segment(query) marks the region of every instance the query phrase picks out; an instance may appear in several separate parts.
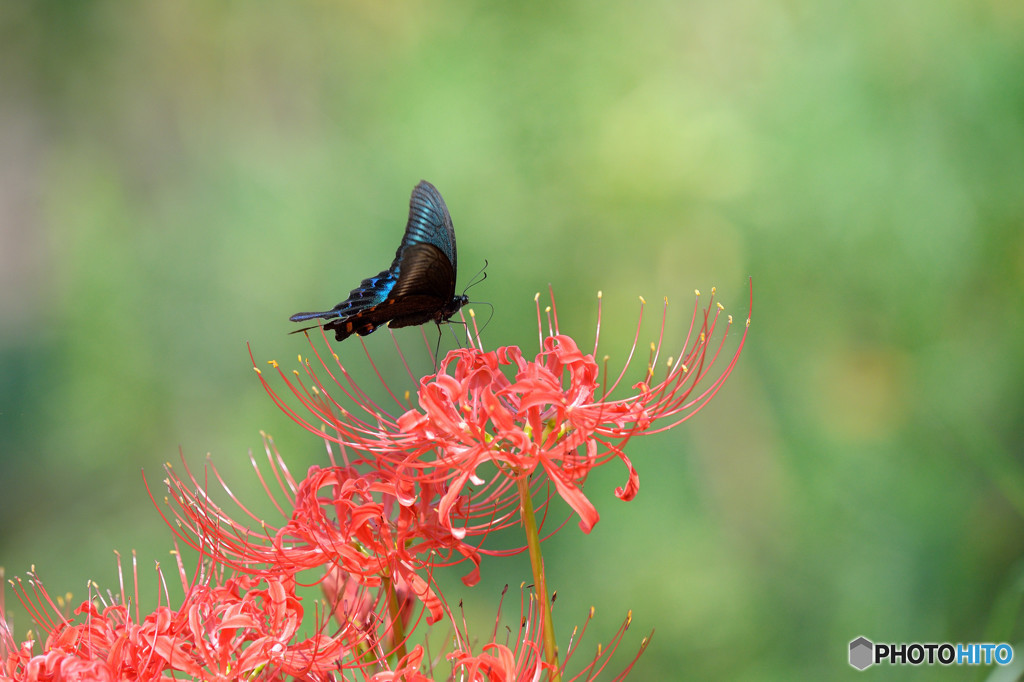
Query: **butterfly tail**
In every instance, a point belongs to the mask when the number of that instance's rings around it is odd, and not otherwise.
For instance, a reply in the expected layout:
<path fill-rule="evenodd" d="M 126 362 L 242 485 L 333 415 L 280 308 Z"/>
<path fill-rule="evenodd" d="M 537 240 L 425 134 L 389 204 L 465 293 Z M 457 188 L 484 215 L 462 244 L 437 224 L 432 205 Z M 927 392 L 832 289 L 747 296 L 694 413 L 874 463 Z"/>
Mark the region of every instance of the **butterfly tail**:
<path fill-rule="evenodd" d="M 329 311 L 324 311 L 322 312 L 303 312 L 292 315 L 289 320 L 293 322 L 298 322 L 313 319 L 324 317 L 332 317 L 337 315 Z"/>

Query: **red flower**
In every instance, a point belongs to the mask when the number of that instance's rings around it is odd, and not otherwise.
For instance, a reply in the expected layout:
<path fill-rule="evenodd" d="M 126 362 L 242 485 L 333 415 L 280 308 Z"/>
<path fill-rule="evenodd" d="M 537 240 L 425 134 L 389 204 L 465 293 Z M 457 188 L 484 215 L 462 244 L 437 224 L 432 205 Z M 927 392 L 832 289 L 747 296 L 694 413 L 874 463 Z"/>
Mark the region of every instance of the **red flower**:
<path fill-rule="evenodd" d="M 0 650 L 4 655 L 1 669 L 8 678 L 16 680 L 157 679 L 164 671 L 200 672 L 188 652 L 188 645 L 177 637 L 165 606 L 160 606 L 142 620 L 123 604 L 128 602 L 122 589 L 119 602 L 101 607 L 98 595 L 83 602 L 75 611 L 76 619 L 54 603 L 40 581 L 30 573 L 26 584 L 19 579 L 12 582 L 17 596 L 45 636 L 40 654 L 33 654 L 34 637 L 14 647 L 9 637 L 4 637 L 6 644 Z"/>
<path fill-rule="evenodd" d="M 196 679 L 225 680 L 245 679 L 259 672 L 259 679 L 327 679 L 341 668 L 340 659 L 349 655 L 351 642 L 362 639 L 346 626 L 330 637 L 320 631 L 305 640 L 297 635 L 304 614 L 291 577 L 221 576 L 216 572 L 185 586 L 185 596 L 179 609 L 161 605 L 143 617 L 132 613 L 122 592 L 120 602 L 100 607 L 98 595 L 81 603 L 72 618 L 55 605 L 40 582 L 31 575 L 28 585 L 15 581 L 16 593 L 45 636 L 41 654 L 33 654 L 33 639 L 17 645 L 4 625 L 0 678 L 13 680 L 172 679 L 171 674 L 184 674 Z M 351 667 L 362 668 L 364 662 L 349 662 Z"/>
<path fill-rule="evenodd" d="M 482 638 L 478 635 L 471 637 L 468 632 L 457 631 L 454 650 L 447 655 L 452 664 L 452 677 L 456 679 L 505 681 L 510 682 L 548 679 L 552 666 L 544 660 L 540 613 L 534 595 L 523 595 L 520 606 L 521 611 L 516 628 L 500 628 L 501 604 L 489 639 L 485 639 L 478 652 L 474 653 L 475 643 Z M 559 673 L 562 680 L 597 679 L 610 663 L 631 623 L 631 614 L 622 623 L 610 642 L 593 648 L 596 652 L 591 660 L 571 676 L 568 669 L 578 667 L 574 660 L 595 611 L 591 609 L 582 627 L 576 628 L 558 666 Z M 643 639 L 639 651 L 621 672 L 607 679 L 623 679 L 630 671 L 651 640 L 649 635 Z M 507 585 L 502 595 L 502 604 L 507 590 Z"/>
<path fill-rule="evenodd" d="M 222 564 L 253 575 L 290 575 L 317 567 L 339 572 L 366 588 L 386 586 L 415 597 L 428 609 L 428 622 L 435 622 L 443 616 L 443 606 L 426 577 L 420 574 L 431 571 L 439 555 L 450 556 L 453 552 L 479 565 L 479 553 L 454 535 L 439 522 L 437 512 L 418 503 L 403 486 L 403 481 L 366 474 L 349 467 L 311 467 L 305 479 L 297 483 L 291 479 L 268 437 L 267 452 L 276 477 L 288 499 L 286 507 L 278 507 L 286 518 L 280 527 L 259 518 L 260 533 L 253 533 L 246 524 L 233 518 L 211 499 L 205 484 L 199 482 L 186 466 L 186 478 L 180 478 L 168 467 L 166 483 L 176 523 L 169 523 L 182 542 Z M 209 469 L 219 481 L 217 470 L 210 464 Z M 389 619 L 383 616 L 374 623 L 385 623 Z M 253 516 L 239 504 L 245 514 Z"/>
<path fill-rule="evenodd" d="M 398 418 L 399 427 L 434 447 L 438 457 L 427 460 L 437 474 L 446 477 L 449 488 L 438 504 L 442 524 L 451 524 L 451 513 L 467 484 L 485 464 L 494 464 L 500 474 L 515 478 L 531 477 L 540 467 L 560 494 L 581 517 L 581 527 L 588 531 L 599 517 L 578 486 L 598 462 L 597 443 L 604 435 L 628 436 L 652 422 L 643 400 L 607 402 L 596 400 L 598 369 L 591 355 L 583 355 L 570 337 L 552 335 L 544 339 L 544 351 L 528 362 L 517 347 L 505 347 L 489 353 L 472 348 L 450 352 L 436 376 L 424 378 L 419 389 L 420 412 L 413 409 Z M 614 452 L 623 459 L 635 479 L 635 471 L 618 448 Z M 511 367 L 515 379 L 509 380 L 500 368 Z M 456 365 L 452 377 L 447 374 L 451 364 Z"/>

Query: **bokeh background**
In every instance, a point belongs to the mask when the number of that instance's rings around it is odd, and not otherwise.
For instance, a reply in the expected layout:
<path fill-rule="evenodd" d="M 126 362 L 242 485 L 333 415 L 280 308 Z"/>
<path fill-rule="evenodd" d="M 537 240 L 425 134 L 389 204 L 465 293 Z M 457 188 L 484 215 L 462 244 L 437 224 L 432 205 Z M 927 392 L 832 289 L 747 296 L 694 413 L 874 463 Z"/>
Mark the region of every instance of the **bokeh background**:
<path fill-rule="evenodd" d="M 715 287 L 728 312 L 745 317 L 748 276 L 754 278 L 755 310 L 748 344 L 736 371 L 712 405 L 680 429 L 632 442 L 630 454 L 641 472 L 640 496 L 626 505 L 611 495 L 625 473 L 610 466 L 587 485 L 603 519 L 589 537 L 572 525 L 546 548 L 562 638 L 597 605 L 596 643 L 633 611 L 628 653 L 652 627 L 656 637 L 635 672 L 636 679 L 781 680 L 856 676 L 845 660 L 848 641 L 1020 641 L 1024 517 L 1024 4 L 1007 0 L 908 0 L 901 3 L 765 1 L 487 3 L 464 1 L 439 3 L 3 3 L 0 7 L 0 561 L 10 577 L 36 567 L 52 592 L 83 594 L 87 579 L 115 587 L 114 550 L 139 552 L 144 587 L 153 590 L 152 561 L 169 562 L 170 538 L 141 484 L 180 452 L 199 470 L 208 451 L 243 500 L 259 501 L 246 455 L 270 431 L 294 472 L 325 460 L 322 444 L 287 421 L 259 388 L 247 352 L 291 366 L 306 347 L 286 319 L 294 311 L 334 306 L 358 280 L 388 266 L 401 232 L 412 185 L 426 177 L 443 191 L 458 231 L 461 288 L 488 258 L 490 277 L 470 294 L 495 306 L 487 343 L 535 345 L 533 294 L 554 286 L 564 331 L 591 339 L 597 290 L 605 291 L 604 348 L 620 363 L 630 341 L 640 296 L 670 299 L 678 337 L 695 288 Z M 525 562 L 489 562 L 476 589 L 452 588 L 489 632 L 499 586 L 529 580 Z M 870 673 L 888 679 L 961 679 L 977 670 L 889 669 Z M 416 329 L 396 333 L 420 372 L 431 368 Z M 367 339 L 384 356 L 393 345 L 385 330 Z M 363 350 L 352 340 L 340 349 L 355 364 Z M 30 625 L 7 599 L 19 633 Z"/>

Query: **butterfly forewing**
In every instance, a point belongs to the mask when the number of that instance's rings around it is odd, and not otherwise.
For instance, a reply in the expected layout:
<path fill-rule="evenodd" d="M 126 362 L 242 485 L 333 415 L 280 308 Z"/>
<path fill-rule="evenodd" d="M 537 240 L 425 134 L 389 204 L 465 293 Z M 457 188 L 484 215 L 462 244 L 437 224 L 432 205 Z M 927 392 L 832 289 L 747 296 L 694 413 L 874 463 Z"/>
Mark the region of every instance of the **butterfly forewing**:
<path fill-rule="evenodd" d="M 415 244 L 430 244 L 440 249 L 450 262 L 452 272 L 457 273 L 457 251 L 453 224 L 445 202 L 436 188 L 427 181 L 421 181 L 413 190 L 410 200 L 410 208 L 406 228 L 392 267 L 400 262 L 404 249 Z"/>

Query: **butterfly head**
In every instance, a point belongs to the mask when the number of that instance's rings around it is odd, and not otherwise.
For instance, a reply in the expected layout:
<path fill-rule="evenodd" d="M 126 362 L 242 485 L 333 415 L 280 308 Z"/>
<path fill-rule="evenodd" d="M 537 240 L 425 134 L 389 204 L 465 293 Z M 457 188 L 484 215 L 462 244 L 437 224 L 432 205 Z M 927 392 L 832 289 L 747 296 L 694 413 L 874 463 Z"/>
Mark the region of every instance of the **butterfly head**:
<path fill-rule="evenodd" d="M 459 310 L 469 302 L 469 298 L 466 294 L 454 296 L 442 311 L 443 320 L 446 321 L 456 314 Z"/>

